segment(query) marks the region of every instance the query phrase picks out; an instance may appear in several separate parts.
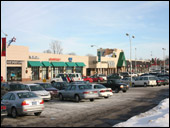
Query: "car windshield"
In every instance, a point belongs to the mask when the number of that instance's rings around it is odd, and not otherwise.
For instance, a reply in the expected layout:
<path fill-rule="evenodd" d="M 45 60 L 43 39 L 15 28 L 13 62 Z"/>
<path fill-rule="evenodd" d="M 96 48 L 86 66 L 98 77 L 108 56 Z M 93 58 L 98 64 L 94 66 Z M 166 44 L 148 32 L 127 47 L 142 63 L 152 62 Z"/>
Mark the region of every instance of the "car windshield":
<path fill-rule="evenodd" d="M 94 85 L 94 89 L 96 89 L 107 88 L 105 86 L 98 84 L 99 85 Z"/>
<path fill-rule="evenodd" d="M 45 83 L 40 85 L 44 88 L 53 88 L 51 84 Z"/>
<path fill-rule="evenodd" d="M 17 94 L 20 99 L 24 98 L 28 98 L 39 97 L 37 95 L 31 92 L 19 92 L 21 93 L 17 93 Z"/>
<path fill-rule="evenodd" d="M 45 90 L 39 85 L 32 85 L 34 86 L 30 86 L 31 91 L 40 91 Z"/>
<path fill-rule="evenodd" d="M 149 77 L 149 80 L 156 80 L 156 77 Z"/>
<path fill-rule="evenodd" d="M 91 89 L 93 88 L 89 85 L 78 85 L 79 89 L 82 90 L 87 89 Z"/>

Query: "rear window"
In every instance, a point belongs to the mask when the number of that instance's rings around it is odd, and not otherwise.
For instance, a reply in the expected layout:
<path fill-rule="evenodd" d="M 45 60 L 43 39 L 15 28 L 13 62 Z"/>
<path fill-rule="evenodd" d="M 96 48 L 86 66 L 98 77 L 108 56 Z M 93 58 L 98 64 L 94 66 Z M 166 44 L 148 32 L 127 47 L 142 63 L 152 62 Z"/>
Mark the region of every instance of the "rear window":
<path fill-rule="evenodd" d="M 88 89 L 92 89 L 93 88 L 89 85 L 80 85 L 78 86 L 80 90 Z"/>
<path fill-rule="evenodd" d="M 94 85 L 94 89 L 96 89 L 107 88 L 105 86 L 101 85 Z"/>
<path fill-rule="evenodd" d="M 21 93 L 17 93 L 17 94 L 20 99 L 24 98 L 28 98 L 39 97 L 37 95 L 31 92 L 19 92 Z"/>
<path fill-rule="evenodd" d="M 149 77 L 149 80 L 156 80 L 156 77 Z"/>
<path fill-rule="evenodd" d="M 45 90 L 39 85 L 32 85 L 34 86 L 31 85 L 30 87 L 31 91 L 40 91 Z"/>

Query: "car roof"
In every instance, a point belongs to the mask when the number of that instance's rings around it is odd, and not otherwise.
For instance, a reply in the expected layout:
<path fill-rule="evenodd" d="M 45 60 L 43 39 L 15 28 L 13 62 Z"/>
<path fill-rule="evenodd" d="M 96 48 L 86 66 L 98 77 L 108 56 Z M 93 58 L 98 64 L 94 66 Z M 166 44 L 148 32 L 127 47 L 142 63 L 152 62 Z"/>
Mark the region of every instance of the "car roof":
<path fill-rule="evenodd" d="M 31 86 L 40 85 L 38 84 L 27 84 L 25 85 Z"/>
<path fill-rule="evenodd" d="M 27 90 L 20 90 L 18 91 L 11 91 L 7 93 L 13 93 L 26 92 L 31 92 Z"/>

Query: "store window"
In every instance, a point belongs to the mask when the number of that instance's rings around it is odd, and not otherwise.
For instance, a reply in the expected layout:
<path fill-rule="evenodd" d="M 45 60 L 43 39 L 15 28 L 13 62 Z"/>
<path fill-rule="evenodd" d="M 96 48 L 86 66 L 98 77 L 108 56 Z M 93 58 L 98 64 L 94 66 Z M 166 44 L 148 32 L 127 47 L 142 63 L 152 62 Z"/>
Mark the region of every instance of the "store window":
<path fill-rule="evenodd" d="M 33 67 L 31 68 L 32 70 L 32 80 L 39 80 L 39 67 Z"/>
<path fill-rule="evenodd" d="M 75 71 L 76 69 L 76 73 L 81 73 L 82 75 L 83 71 L 83 68 L 81 67 L 76 67 Z"/>
<path fill-rule="evenodd" d="M 74 71 L 73 72 L 74 67 L 66 67 L 66 73 L 73 73 Z"/>
<path fill-rule="evenodd" d="M 22 79 L 22 68 L 20 67 L 7 67 L 7 81 L 21 81 Z"/>
<path fill-rule="evenodd" d="M 52 73 L 51 71 L 52 75 L 52 78 L 55 78 L 56 75 L 60 73 L 64 73 L 64 67 L 52 67 Z"/>
<path fill-rule="evenodd" d="M 43 67 L 42 70 L 42 79 L 48 79 L 48 67 Z"/>

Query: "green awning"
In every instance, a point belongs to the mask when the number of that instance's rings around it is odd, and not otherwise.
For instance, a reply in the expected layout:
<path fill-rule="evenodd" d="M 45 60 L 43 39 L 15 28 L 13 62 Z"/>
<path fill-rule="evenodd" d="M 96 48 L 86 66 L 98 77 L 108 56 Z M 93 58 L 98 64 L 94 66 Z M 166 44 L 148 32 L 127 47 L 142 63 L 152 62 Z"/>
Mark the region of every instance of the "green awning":
<path fill-rule="evenodd" d="M 68 67 L 72 67 L 77 66 L 76 63 L 72 62 L 64 62 L 66 63 Z"/>
<path fill-rule="evenodd" d="M 28 67 L 36 67 L 43 66 L 41 62 L 39 61 L 28 61 Z"/>
<path fill-rule="evenodd" d="M 68 66 L 63 62 L 51 62 L 52 66 L 57 67 L 61 67 Z"/>
<path fill-rule="evenodd" d="M 76 62 L 76 65 L 80 67 L 82 67 L 87 66 L 82 62 Z"/>
<path fill-rule="evenodd" d="M 42 61 L 43 66 L 47 67 L 52 66 L 48 61 Z"/>
<path fill-rule="evenodd" d="M 126 62 L 124 52 L 120 52 L 119 58 L 117 66 L 118 67 L 126 66 L 127 65 Z"/>

